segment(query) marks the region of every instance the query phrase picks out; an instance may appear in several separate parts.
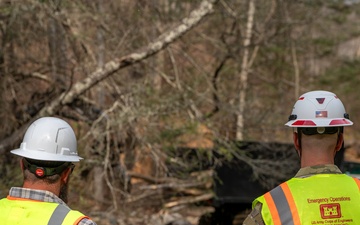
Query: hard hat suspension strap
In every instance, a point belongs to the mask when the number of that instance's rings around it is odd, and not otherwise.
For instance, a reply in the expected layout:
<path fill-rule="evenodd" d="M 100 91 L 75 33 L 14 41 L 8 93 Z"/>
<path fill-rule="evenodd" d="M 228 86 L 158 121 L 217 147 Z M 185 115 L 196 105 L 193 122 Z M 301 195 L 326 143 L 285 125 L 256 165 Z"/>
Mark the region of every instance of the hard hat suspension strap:
<path fill-rule="evenodd" d="M 25 159 L 27 158 L 23 158 L 23 162 L 24 168 L 29 170 L 31 173 L 35 174 L 38 178 L 42 178 L 47 176 L 51 176 L 57 174 L 59 174 L 72 165 L 74 165 L 70 162 L 65 162 L 59 166 L 55 167 L 44 167 L 32 164 Z"/>

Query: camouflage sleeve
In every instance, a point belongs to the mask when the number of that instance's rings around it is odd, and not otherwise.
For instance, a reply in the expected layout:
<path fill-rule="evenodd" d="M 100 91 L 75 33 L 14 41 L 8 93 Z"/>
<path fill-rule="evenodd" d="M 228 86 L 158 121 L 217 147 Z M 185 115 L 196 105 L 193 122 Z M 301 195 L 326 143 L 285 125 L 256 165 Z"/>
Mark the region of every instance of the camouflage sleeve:
<path fill-rule="evenodd" d="M 261 215 L 261 211 L 262 205 L 261 203 L 257 203 L 251 212 L 244 221 L 243 224 L 244 225 L 264 225 L 264 223 Z"/>

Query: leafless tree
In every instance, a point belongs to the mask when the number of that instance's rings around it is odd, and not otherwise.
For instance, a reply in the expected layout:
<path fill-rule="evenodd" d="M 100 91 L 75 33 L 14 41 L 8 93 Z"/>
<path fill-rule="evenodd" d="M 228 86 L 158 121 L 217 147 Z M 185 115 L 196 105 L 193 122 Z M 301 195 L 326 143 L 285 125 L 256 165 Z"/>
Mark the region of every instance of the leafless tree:
<path fill-rule="evenodd" d="M 251 157 L 239 152 L 229 143 L 249 140 L 290 142 L 291 138 L 283 127 L 296 95 L 312 88 L 328 88 L 339 87 L 340 94 L 349 94 L 356 83 L 356 63 L 348 59 L 339 59 L 338 55 L 349 55 L 337 49 L 347 43 L 353 42 L 356 35 L 351 28 L 355 27 L 359 20 L 355 12 L 358 6 L 316 1 L 251 0 L 245 1 L 229 0 L 165 1 L 124 0 L 118 1 L 45 1 L 0 1 L 0 80 L 1 108 L 0 151 L 4 156 L 3 162 L 11 162 L 8 150 L 18 146 L 24 131 L 30 122 L 41 116 L 57 116 L 65 118 L 74 126 L 79 139 L 79 152 L 87 158 L 81 165 L 78 178 L 95 192 L 98 208 L 121 209 L 123 203 L 135 203 L 143 200 L 180 193 L 193 198 L 181 198 L 165 203 L 158 199 L 149 203 L 164 203 L 169 211 L 190 203 L 210 198 L 208 178 L 212 176 L 211 168 L 205 168 L 211 162 L 220 164 L 236 158 L 251 165 L 257 178 L 265 180 L 272 168 L 283 168 L 284 164 Z M 196 153 L 197 162 L 207 161 L 201 167 L 189 159 L 192 148 L 199 149 Z M 138 183 L 130 181 L 141 181 L 146 183 L 137 194 L 131 192 Z M 2 164 L 0 173 L 8 175 L 12 165 Z M 352 104 L 348 110 L 357 112 L 357 104 Z M 343 67 L 350 75 L 343 79 Z M 352 95 L 347 99 L 356 103 L 356 96 Z"/>

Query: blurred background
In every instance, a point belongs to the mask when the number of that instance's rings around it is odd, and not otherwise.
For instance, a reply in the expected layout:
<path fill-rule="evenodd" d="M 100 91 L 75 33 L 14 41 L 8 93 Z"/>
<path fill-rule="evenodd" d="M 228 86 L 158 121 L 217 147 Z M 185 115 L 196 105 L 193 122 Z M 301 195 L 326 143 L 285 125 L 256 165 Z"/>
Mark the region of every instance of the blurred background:
<path fill-rule="evenodd" d="M 239 180 L 250 183 L 257 179 L 265 190 L 291 176 L 298 168 L 292 145 L 291 129 L 284 126 L 298 97 L 304 92 L 322 89 L 337 93 L 355 125 L 345 129 L 345 160 L 357 162 L 359 153 L 359 140 L 360 30 L 360 1 L 353 0 L 146 0 L 0 0 L 0 154 L 0 197 L 6 197 L 10 186 L 21 186 L 22 178 L 17 158 L 9 154 L 10 150 L 19 146 L 25 130 L 33 120 L 42 116 L 54 116 L 62 118 L 71 124 L 77 134 L 79 155 L 86 158 L 78 164 L 72 177 L 69 205 L 89 215 L 100 225 L 115 224 L 241 224 L 241 218 L 234 222 L 215 222 L 208 218 L 216 212 L 217 187 L 224 185 L 217 175 L 218 169 L 228 165 L 251 170 L 229 174 L 231 180 Z M 235 205 L 231 207 L 236 213 L 248 214 L 248 203 L 246 207 Z M 247 204 L 254 195 L 239 190 L 239 194 L 248 198 Z"/>

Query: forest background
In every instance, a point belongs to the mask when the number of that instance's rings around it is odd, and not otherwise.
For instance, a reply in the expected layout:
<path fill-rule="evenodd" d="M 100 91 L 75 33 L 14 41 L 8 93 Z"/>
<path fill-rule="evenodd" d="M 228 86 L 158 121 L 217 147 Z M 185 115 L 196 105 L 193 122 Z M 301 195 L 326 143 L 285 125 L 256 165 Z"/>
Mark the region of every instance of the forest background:
<path fill-rule="evenodd" d="M 34 119 L 44 116 L 56 116 L 64 119 L 72 125 L 77 135 L 79 155 L 85 158 L 76 168 L 72 181 L 70 206 L 94 217 L 98 224 L 155 224 L 156 218 L 212 198 L 210 175 L 212 166 L 201 166 L 211 161 L 211 165 L 225 163 L 235 157 L 242 158 L 256 168 L 257 164 L 233 147 L 231 142 L 246 141 L 291 143 L 291 131 L 284 125 L 298 96 L 306 91 L 321 89 L 335 92 L 345 105 L 354 126 L 346 130 L 345 141 L 357 152 L 359 132 L 360 36 L 360 6 L 357 0 L 299 0 L 295 1 L 275 0 L 98 0 L 91 1 L 80 0 L 0 0 L 0 91 L 1 97 L 0 158 L 0 197 L 5 197 L 10 186 L 21 186 L 21 175 L 17 158 L 9 154 L 10 150 L 19 146 L 25 130 Z M 187 149 L 196 149 L 195 160 L 189 160 Z"/>

